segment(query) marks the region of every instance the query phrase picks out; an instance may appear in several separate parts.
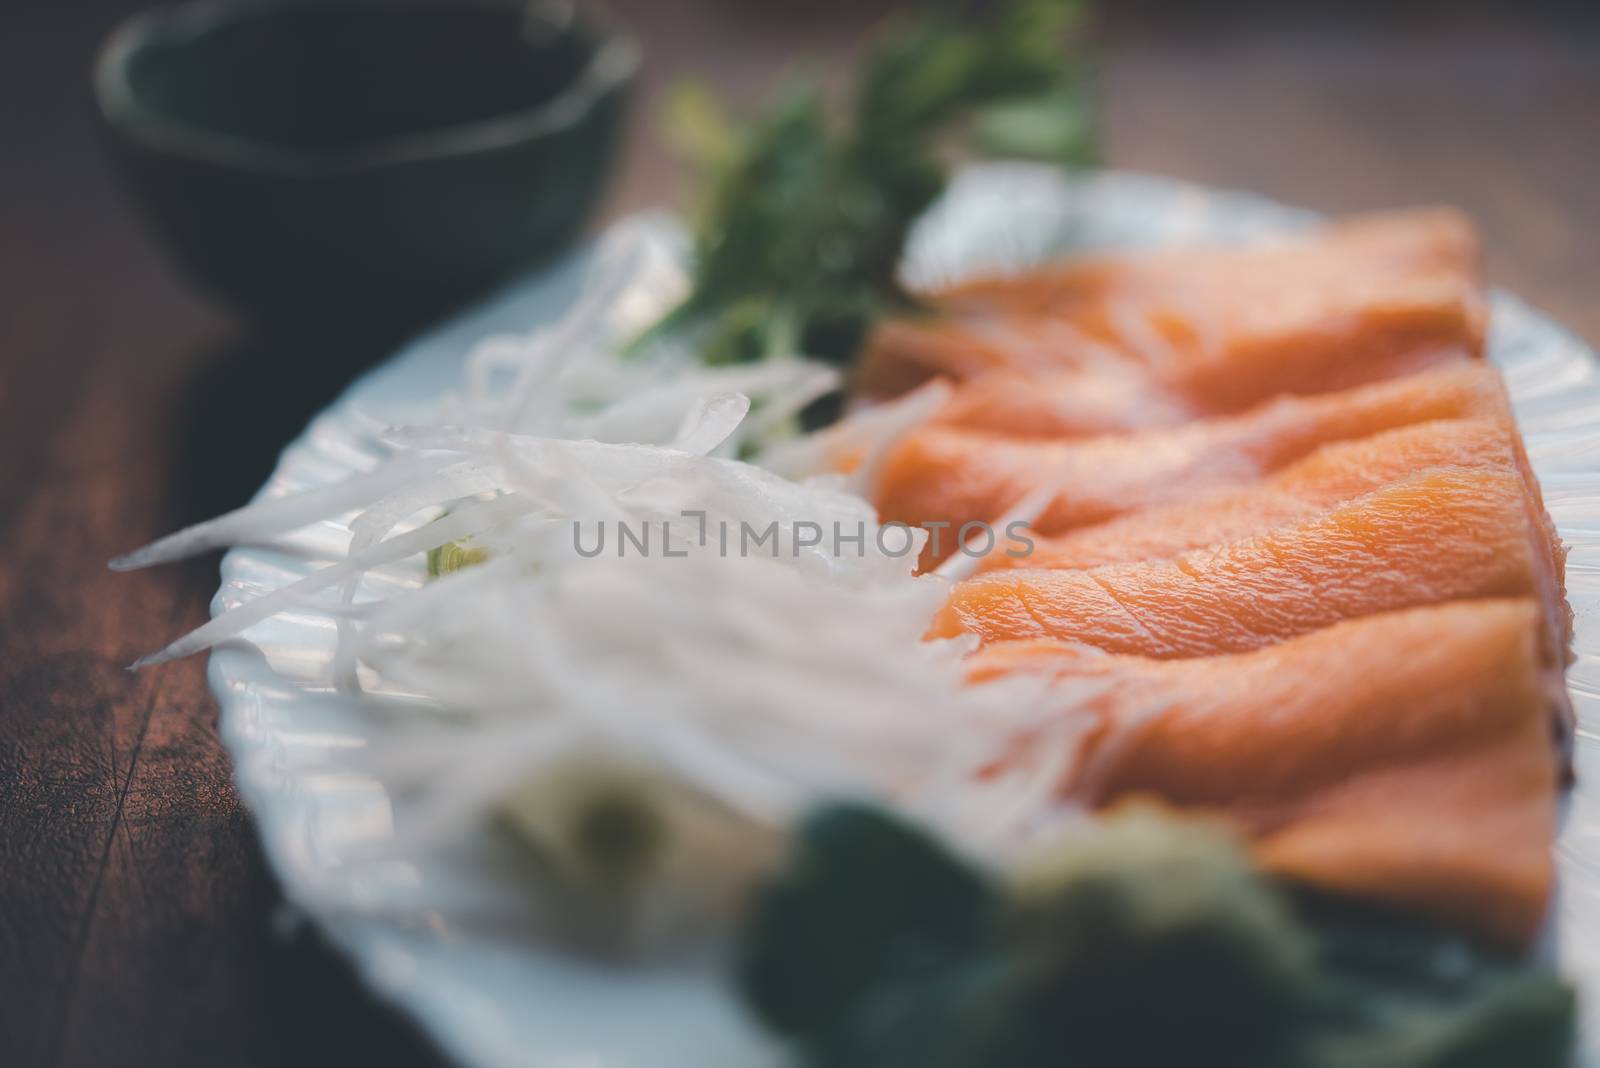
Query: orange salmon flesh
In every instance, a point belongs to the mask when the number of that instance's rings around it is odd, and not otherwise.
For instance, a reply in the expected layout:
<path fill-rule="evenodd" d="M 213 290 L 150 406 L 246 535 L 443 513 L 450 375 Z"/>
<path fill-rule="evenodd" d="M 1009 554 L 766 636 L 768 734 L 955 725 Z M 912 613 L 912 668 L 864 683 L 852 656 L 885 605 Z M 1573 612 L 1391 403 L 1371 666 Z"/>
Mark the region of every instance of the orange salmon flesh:
<path fill-rule="evenodd" d="M 868 341 L 853 386 L 859 404 L 894 396 L 935 377 L 953 384 L 929 419 L 882 444 L 862 475 L 883 522 L 940 529 L 918 562 L 927 571 L 954 557 L 962 525 L 1008 522 L 1026 500 L 1028 550 L 964 559 L 927 636 L 973 640 L 972 684 L 1020 672 L 1062 682 L 1060 714 L 1086 723 L 1059 794 L 1099 809 L 1140 795 L 1239 826 L 1263 869 L 1312 887 L 1414 911 L 1507 945 L 1528 946 L 1541 925 L 1552 890 L 1551 847 L 1573 725 L 1566 675 L 1573 618 L 1564 593 L 1565 549 L 1546 511 L 1498 371 L 1483 359 L 1487 320 L 1475 229 L 1459 212 L 1431 209 L 1370 215 L 1258 244 L 1095 256 L 963 281 L 927 293 L 928 315 L 883 322 Z"/>
<path fill-rule="evenodd" d="M 1040 534 L 1055 534 L 1155 505 L 1200 498 L 1204 493 L 1241 486 L 1304 458 L 1325 444 L 1363 438 L 1394 428 L 1433 420 L 1481 417 L 1510 421 L 1509 409 L 1498 374 L 1485 363 L 1458 363 L 1407 377 L 1315 397 L 1281 396 L 1236 415 L 1197 421 L 1170 429 L 1069 440 L 1023 438 L 935 425 L 911 431 L 885 459 L 874 490 L 881 521 L 917 525 L 945 521 L 955 529 L 971 521 L 993 522 L 1031 493 L 1058 486 L 1053 503 L 1033 526 Z M 956 549 L 947 538 L 936 553 L 931 542 L 921 562 L 930 568 Z"/>
<path fill-rule="evenodd" d="M 876 329 L 857 372 L 857 391 L 866 396 L 893 396 L 933 376 L 965 380 L 1000 371 L 1015 373 L 1004 405 L 959 404 L 954 422 L 986 427 L 1001 407 L 1034 433 L 1090 433 L 1157 424 L 1238 409 L 1281 392 L 1319 393 L 1379 379 L 1453 355 L 1481 356 L 1486 318 L 1471 224 L 1452 212 L 1426 211 L 1375 216 L 1298 238 L 1233 249 L 1205 249 L 1054 264 L 1011 278 L 978 280 L 930 294 L 936 313 L 921 319 L 889 320 Z M 1079 397 L 1120 395 L 1121 403 L 1093 410 L 1074 402 Z M 1042 387 L 1028 394 L 1026 380 Z"/>
<path fill-rule="evenodd" d="M 1347 622 L 1249 653 L 1183 660 L 1100 654 L 1051 640 L 988 646 L 971 660 L 976 680 L 1019 671 L 1109 682 L 1092 709 L 1099 724 L 1064 791 L 1099 807 L 1129 796 L 1150 795 L 1180 807 L 1229 815 L 1250 835 L 1263 866 L 1311 885 L 1417 909 L 1519 946 L 1532 941 L 1545 911 L 1553 878 L 1549 846 L 1555 827 L 1558 768 L 1549 738 L 1540 658 L 1533 637 L 1540 611 L 1531 600 L 1482 600 L 1408 610 Z"/>

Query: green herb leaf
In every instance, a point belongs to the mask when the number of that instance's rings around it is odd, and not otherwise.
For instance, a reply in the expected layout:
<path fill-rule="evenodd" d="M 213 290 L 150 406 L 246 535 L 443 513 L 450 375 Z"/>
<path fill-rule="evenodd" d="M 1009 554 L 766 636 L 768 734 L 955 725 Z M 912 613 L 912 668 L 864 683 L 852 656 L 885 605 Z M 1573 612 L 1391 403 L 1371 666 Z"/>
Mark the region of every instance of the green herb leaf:
<path fill-rule="evenodd" d="M 670 127 L 706 177 L 695 239 L 695 274 L 689 297 L 635 343 L 637 347 L 668 334 L 688 334 L 712 364 L 800 353 L 844 364 L 853 358 L 878 315 L 916 311 L 918 303 L 896 283 L 896 272 L 911 225 L 942 191 L 948 178 L 939 138 L 969 121 L 977 121 L 981 144 L 1064 160 L 1086 160 L 1091 152 L 1088 94 L 1067 45 L 1083 9 L 1076 0 L 1019 0 L 983 26 L 937 16 L 899 22 L 887 31 L 863 64 L 852 106 L 842 121 L 831 115 L 816 90 L 793 88 L 742 130 L 732 132 L 704 91 L 686 89 L 672 100 Z M 983 114 L 985 108 L 1006 103 L 1029 110 Z"/>
<path fill-rule="evenodd" d="M 1078 166 L 1090 164 L 1097 154 L 1096 137 L 1087 103 L 1087 91 L 1081 87 L 1062 87 L 1031 98 L 1004 102 L 982 110 L 977 116 L 973 130 L 973 145 L 988 155 L 1027 158 Z"/>

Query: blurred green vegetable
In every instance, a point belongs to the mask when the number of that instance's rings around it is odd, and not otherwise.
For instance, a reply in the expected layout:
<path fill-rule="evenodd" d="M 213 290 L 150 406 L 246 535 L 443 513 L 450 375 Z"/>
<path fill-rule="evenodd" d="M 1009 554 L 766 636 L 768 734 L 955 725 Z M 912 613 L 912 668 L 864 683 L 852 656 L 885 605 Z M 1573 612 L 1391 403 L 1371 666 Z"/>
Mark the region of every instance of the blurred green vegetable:
<path fill-rule="evenodd" d="M 957 860 L 935 842 L 868 808 L 841 807 L 823 811 L 807 823 L 797 851 L 783 877 L 769 885 L 749 927 L 741 970 L 744 989 L 761 1016 L 774 1028 L 791 1036 L 807 1036 L 847 1029 L 863 998 L 879 990 L 917 982 L 920 976 L 960 966 L 996 938 L 1000 917 L 998 894 L 979 873 Z"/>
<path fill-rule="evenodd" d="M 1208 824 L 1180 822 L 1142 808 L 1125 813 L 1097 831 L 1071 835 L 1031 863 L 1019 876 L 1008 953 L 1013 972 L 996 995 L 998 1019 L 1026 1021 L 1026 1026 L 994 1028 L 982 1042 L 993 1064 L 1044 1064 L 1064 1050 L 1074 1051 L 1074 1063 L 1105 1066 L 1216 1065 L 1231 1068 L 1283 1068 L 1293 1049 L 1315 981 L 1313 938 L 1297 921 L 1285 896 L 1257 874 L 1233 837 Z"/>
<path fill-rule="evenodd" d="M 466 567 L 482 563 L 488 559 L 488 551 L 466 540 L 458 540 L 449 542 L 429 550 L 426 555 L 427 569 L 430 578 L 438 578 Z"/>
<path fill-rule="evenodd" d="M 997 885 L 920 832 L 867 807 L 845 806 L 822 812 L 802 829 L 791 867 L 769 886 L 745 932 L 740 981 L 755 1011 L 817 1068 L 1172 1068 L 1559 1068 L 1570 1053 L 1574 1008 L 1571 989 L 1541 966 L 1507 958 L 1431 927 L 1344 904 L 1306 900 L 1260 875 L 1234 838 L 1208 825 L 1174 820 L 1149 809 L 1126 812 L 1071 837 L 1027 867 L 1011 889 Z"/>
<path fill-rule="evenodd" d="M 702 89 L 684 89 L 671 101 L 668 129 L 699 169 L 706 192 L 696 210 L 695 275 L 689 297 L 635 344 L 682 330 L 694 336 L 708 363 L 736 362 L 799 353 L 840 363 L 852 360 L 873 319 L 884 312 L 912 312 L 918 304 L 894 278 L 911 225 L 944 189 L 948 170 L 939 153 L 941 139 L 965 125 L 978 147 L 1003 154 L 1041 155 L 1069 163 L 1090 159 L 1093 144 L 1086 78 L 1069 47 L 1083 10 L 1079 0 L 1017 0 L 980 26 L 942 15 L 905 19 L 891 26 L 870 52 L 860 71 L 852 104 L 842 118 L 830 112 L 817 90 L 794 87 L 748 126 L 735 127 Z"/>
<path fill-rule="evenodd" d="M 1493 953 L 1397 916 L 1377 916 L 1339 901 L 1312 897 L 1301 902 L 1301 912 L 1318 933 L 1329 1028 L 1314 1040 L 1317 1068 L 1551 1068 L 1569 1065 L 1577 1006 L 1572 988 L 1547 968 Z"/>
<path fill-rule="evenodd" d="M 1066 85 L 1055 91 L 1030 99 L 1000 104 L 985 110 L 974 125 L 972 140 L 975 147 L 985 154 L 993 156 L 1059 160 L 1070 165 L 1086 165 L 1094 162 L 1097 152 L 1087 83 L 1078 85 Z"/>

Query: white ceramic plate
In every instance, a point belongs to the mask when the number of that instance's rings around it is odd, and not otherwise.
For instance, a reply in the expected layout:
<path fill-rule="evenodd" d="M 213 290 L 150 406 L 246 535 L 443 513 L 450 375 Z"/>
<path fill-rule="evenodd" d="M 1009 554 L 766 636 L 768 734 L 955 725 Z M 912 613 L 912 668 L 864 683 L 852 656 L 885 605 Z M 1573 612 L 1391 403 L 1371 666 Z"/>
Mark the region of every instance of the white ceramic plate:
<path fill-rule="evenodd" d="M 370 712 L 336 694 L 326 680 L 335 624 L 313 613 L 288 613 L 214 652 L 209 670 L 240 792 L 255 815 L 266 853 L 290 897 L 344 949 L 373 987 L 417 1016 L 448 1053 L 480 1068 L 753 1068 L 778 1062 L 777 1051 L 741 1014 L 711 963 L 669 969 L 623 969 L 563 955 L 539 940 L 528 886 L 515 874 L 515 858 L 489 834 L 425 854 L 407 855 L 394 840 L 389 801 L 382 788 L 349 761 L 371 738 Z M 1600 474 L 1600 367 L 1581 341 L 1511 296 L 1494 295 L 1491 357 L 1505 370 L 1522 428 L 1552 514 L 1569 544 L 1568 588 L 1577 616 L 1577 661 L 1569 674 L 1580 722 L 1576 754 L 1579 783 L 1568 804 L 1559 847 L 1561 886 L 1550 937 L 1563 968 L 1586 988 L 1591 1035 L 1600 1031 L 1600 736 Z M 1065 249 L 1237 238 L 1305 225 L 1315 216 L 1249 196 L 1217 192 L 1158 178 L 1109 172 L 1068 179 L 1053 171 L 1025 166 L 986 166 L 967 169 L 914 237 L 906 271 L 918 283 L 1038 260 Z M 262 495 L 276 495 L 328 483 L 373 464 L 380 453 L 371 432 L 422 410 L 455 382 L 472 342 L 495 332 L 526 329 L 557 317 L 573 298 L 589 252 L 582 249 L 552 269 L 518 283 L 361 378 L 288 448 Z M 339 550 L 348 530 L 329 522 L 298 535 L 284 551 L 237 550 L 225 556 L 214 612 L 287 584 Z M 682 235 L 669 219 L 644 223 L 664 261 L 681 257 Z M 372 586 L 422 581 L 421 561 L 371 575 Z"/>

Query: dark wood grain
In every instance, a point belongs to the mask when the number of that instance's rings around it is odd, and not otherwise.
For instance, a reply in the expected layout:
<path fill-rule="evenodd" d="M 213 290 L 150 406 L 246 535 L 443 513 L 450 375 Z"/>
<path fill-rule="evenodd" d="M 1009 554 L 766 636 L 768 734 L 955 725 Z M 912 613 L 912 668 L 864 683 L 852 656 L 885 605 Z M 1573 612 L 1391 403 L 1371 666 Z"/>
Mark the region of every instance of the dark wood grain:
<path fill-rule="evenodd" d="M 307 931 L 282 931 L 279 896 L 234 792 L 199 660 L 131 676 L 121 665 L 202 619 L 215 583 L 215 558 L 147 574 L 111 575 L 103 560 L 179 524 L 241 502 L 265 476 L 277 451 L 384 342 L 361 338 L 293 348 L 248 337 L 174 281 L 102 164 L 85 80 L 93 45 L 129 2 L 8 4 L 0 30 L 0 566 L 0 1065 L 435 1064 L 438 1059 L 412 1025 L 364 994 L 346 966 Z M 1279 5 L 1174 8 L 1122 3 L 1102 19 L 1109 156 L 1112 163 L 1256 190 L 1329 211 L 1438 200 L 1460 204 L 1484 222 L 1493 275 L 1599 341 L 1600 34 L 1579 7 L 1424 5 L 1310 16 Z M 636 1 L 609 5 L 645 37 L 651 61 L 607 214 L 672 203 L 682 186 L 653 130 L 650 102 L 673 77 L 698 74 L 738 99 L 752 99 L 797 58 L 828 75 L 844 70 L 879 5 Z"/>

